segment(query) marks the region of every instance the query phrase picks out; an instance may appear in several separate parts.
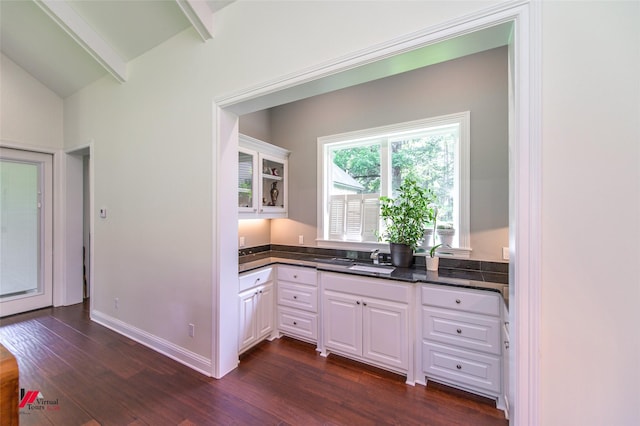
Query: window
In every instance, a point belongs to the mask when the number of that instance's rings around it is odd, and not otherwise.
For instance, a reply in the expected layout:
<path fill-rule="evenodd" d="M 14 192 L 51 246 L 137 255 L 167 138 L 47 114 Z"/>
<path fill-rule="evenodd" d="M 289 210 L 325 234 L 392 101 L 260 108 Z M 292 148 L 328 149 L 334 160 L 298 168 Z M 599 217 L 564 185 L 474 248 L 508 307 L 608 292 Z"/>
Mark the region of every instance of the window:
<path fill-rule="evenodd" d="M 360 247 L 364 244 L 375 245 L 382 225 L 379 214 L 379 197 L 383 195 L 395 197 L 397 189 L 405 178 L 411 174 L 420 183 L 434 192 L 437 198 L 439 224 L 450 223 L 455 229 L 453 247 L 459 256 L 469 251 L 469 111 L 450 115 L 318 138 L 319 176 L 319 207 L 318 216 L 319 244 L 325 246 L 349 246 Z"/>

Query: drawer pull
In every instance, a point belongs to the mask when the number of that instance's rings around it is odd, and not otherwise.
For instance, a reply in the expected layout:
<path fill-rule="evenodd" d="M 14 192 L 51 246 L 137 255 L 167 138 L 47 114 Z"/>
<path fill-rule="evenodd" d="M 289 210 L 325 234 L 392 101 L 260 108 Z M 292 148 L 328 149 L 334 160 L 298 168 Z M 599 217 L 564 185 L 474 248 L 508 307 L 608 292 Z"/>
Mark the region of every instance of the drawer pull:
<path fill-rule="evenodd" d="M 297 325 L 297 322 L 295 321 L 293 321 L 293 325 Z"/>
<path fill-rule="evenodd" d="M 297 295 L 295 295 L 294 294 L 293 299 L 297 299 Z"/>
<path fill-rule="evenodd" d="M 458 329 L 456 330 L 457 334 L 461 334 L 462 332 L 462 330 L 460 329 Z"/>
<path fill-rule="evenodd" d="M 456 304 L 460 304 L 461 302 L 461 300 L 460 299 L 456 299 L 455 302 Z"/>
<path fill-rule="evenodd" d="M 363 306 L 367 306 L 367 303 L 363 301 Z"/>
<path fill-rule="evenodd" d="M 293 275 L 293 278 L 296 279 L 299 277 L 297 275 Z"/>
<path fill-rule="evenodd" d="M 356 301 L 356 304 L 359 305 L 360 305 L 360 301 Z"/>
<path fill-rule="evenodd" d="M 461 370 L 462 368 L 463 367 L 459 364 L 457 364 L 456 367 L 458 370 Z"/>

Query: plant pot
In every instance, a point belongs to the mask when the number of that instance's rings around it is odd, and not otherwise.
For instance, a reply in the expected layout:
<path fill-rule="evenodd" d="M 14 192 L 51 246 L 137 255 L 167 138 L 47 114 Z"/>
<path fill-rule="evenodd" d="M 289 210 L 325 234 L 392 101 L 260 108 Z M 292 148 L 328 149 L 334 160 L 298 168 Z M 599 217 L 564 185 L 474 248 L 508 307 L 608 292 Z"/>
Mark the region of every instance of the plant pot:
<path fill-rule="evenodd" d="M 439 257 L 436 256 L 432 257 L 428 256 L 424 259 L 426 259 L 426 269 L 429 271 L 438 271 L 439 263 Z"/>
<path fill-rule="evenodd" d="M 409 268 L 413 263 L 413 256 L 414 256 L 412 248 L 406 244 L 390 243 L 390 247 L 391 259 L 392 265 L 398 267 L 402 267 Z"/>
<path fill-rule="evenodd" d="M 438 229 L 437 232 L 439 238 L 441 243 L 445 246 L 453 247 L 453 238 L 455 234 L 455 229 Z"/>

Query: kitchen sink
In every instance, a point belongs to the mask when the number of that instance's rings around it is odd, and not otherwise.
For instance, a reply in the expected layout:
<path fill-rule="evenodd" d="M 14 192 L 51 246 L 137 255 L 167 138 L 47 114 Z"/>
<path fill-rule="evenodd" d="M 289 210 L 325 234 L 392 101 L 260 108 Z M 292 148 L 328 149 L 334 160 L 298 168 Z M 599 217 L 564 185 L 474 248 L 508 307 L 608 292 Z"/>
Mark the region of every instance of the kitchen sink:
<path fill-rule="evenodd" d="M 395 269 L 395 267 L 389 266 L 364 265 L 361 264 L 356 264 L 349 267 L 349 270 L 375 273 L 388 274 L 392 273 Z"/>
<path fill-rule="evenodd" d="M 315 258 L 314 260 L 315 262 L 331 264 L 338 265 L 344 265 L 344 266 L 353 264 L 355 261 L 354 259 L 346 258 Z"/>

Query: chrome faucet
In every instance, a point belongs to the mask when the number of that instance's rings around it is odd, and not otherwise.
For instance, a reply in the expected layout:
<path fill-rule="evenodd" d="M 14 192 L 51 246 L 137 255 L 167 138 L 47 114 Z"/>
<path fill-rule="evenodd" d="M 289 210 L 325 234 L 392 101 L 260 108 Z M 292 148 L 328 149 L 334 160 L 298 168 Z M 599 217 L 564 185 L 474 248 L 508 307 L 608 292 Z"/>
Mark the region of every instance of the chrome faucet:
<path fill-rule="evenodd" d="M 372 251 L 370 255 L 370 259 L 372 259 L 374 264 L 379 264 L 378 253 L 379 253 L 379 249 L 376 249 Z"/>

